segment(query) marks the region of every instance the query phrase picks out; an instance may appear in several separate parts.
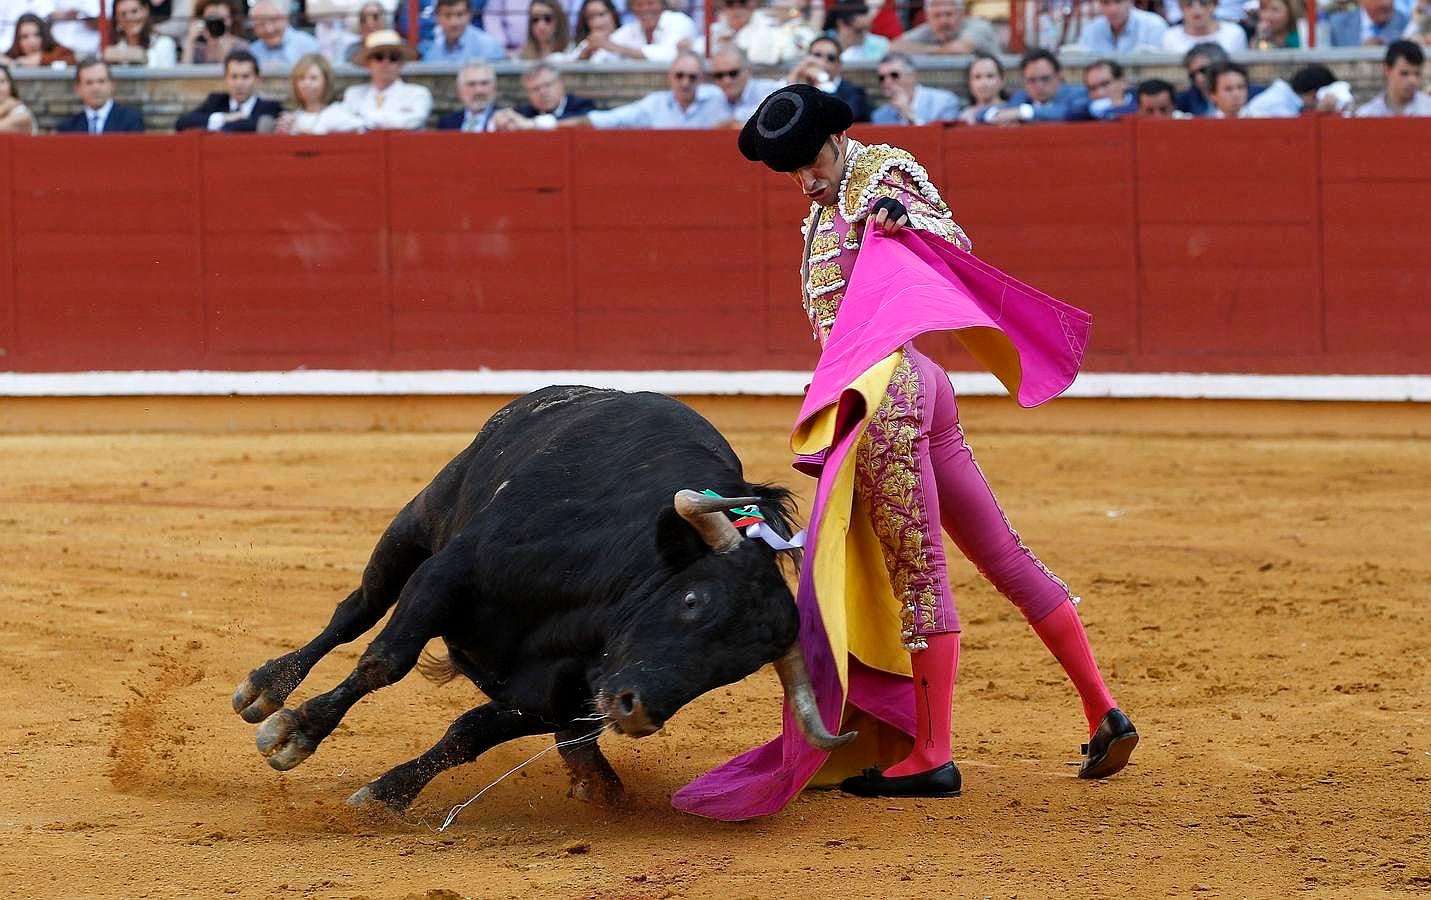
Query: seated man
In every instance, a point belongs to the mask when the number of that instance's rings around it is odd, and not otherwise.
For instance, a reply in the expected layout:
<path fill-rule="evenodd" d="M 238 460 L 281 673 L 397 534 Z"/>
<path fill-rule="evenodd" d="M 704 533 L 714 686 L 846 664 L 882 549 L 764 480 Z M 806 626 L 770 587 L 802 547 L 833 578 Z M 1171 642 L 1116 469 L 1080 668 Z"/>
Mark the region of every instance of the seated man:
<path fill-rule="evenodd" d="M 872 124 L 900 125 L 921 125 L 937 121 L 955 121 L 958 117 L 962 102 L 953 93 L 919 84 L 917 72 L 911 60 L 903 54 L 894 53 L 887 55 L 878 65 L 878 79 L 887 101 L 872 112 Z"/>
<path fill-rule="evenodd" d="M 234 50 L 226 56 L 223 64 L 225 93 L 210 93 L 203 104 L 178 118 L 175 126 L 177 131 L 196 129 L 229 132 L 272 132 L 282 108 L 277 102 L 262 99 L 255 93 L 259 75 L 259 65 L 253 55 L 245 50 Z"/>
<path fill-rule="evenodd" d="M 805 83 L 810 84 L 845 101 L 851 108 L 856 123 L 869 122 L 870 108 L 865 88 L 842 78 L 842 47 L 833 37 L 821 36 L 810 42 L 807 56 L 793 68 L 786 81 L 790 83 Z"/>
<path fill-rule="evenodd" d="M 1085 69 L 1083 77 L 1089 103 L 1088 110 L 1090 118 L 1101 120 L 1111 120 L 1137 113 L 1137 103 L 1133 92 L 1128 89 L 1123 67 L 1114 60 L 1101 59 L 1092 63 Z"/>
<path fill-rule="evenodd" d="M 1061 82 L 1061 65 L 1055 55 L 1046 50 L 1038 49 L 1026 53 L 1020 61 L 1024 87 L 1012 96 L 1009 109 L 998 110 L 993 119 L 996 124 L 1058 122 L 1085 120 L 1089 118 L 1088 99 L 1084 90 Z"/>
<path fill-rule="evenodd" d="M 464 108 L 440 117 L 436 127 L 441 130 L 458 130 L 474 133 L 490 132 L 495 130 L 495 124 L 497 83 L 495 71 L 489 63 L 471 62 L 464 65 L 456 75 L 457 95 Z"/>
<path fill-rule="evenodd" d="M 601 48 L 630 60 L 643 61 L 672 62 L 683 46 L 688 47 L 696 40 L 698 32 L 694 21 L 684 13 L 664 8 L 661 0 L 630 0 L 629 10 L 635 19 L 618 28 L 607 37 L 600 37 Z M 595 34 L 587 39 L 594 45 L 598 39 Z"/>
<path fill-rule="evenodd" d="M 735 45 L 728 45 L 711 56 L 711 78 L 722 93 L 729 106 L 728 116 L 729 124 L 741 127 L 764 99 L 782 86 L 782 82 L 771 79 L 752 78 L 749 61 Z"/>
<path fill-rule="evenodd" d="M 1140 83 L 1137 90 L 1137 108 L 1136 115 L 1142 118 L 1165 118 L 1169 119 L 1188 116 L 1175 108 L 1173 85 L 1161 79 L 1149 79 Z"/>
<path fill-rule="evenodd" d="M 1188 75 L 1189 87 L 1174 98 L 1178 109 L 1192 116 L 1209 116 L 1213 108 L 1208 95 L 1210 91 L 1206 77 L 1212 66 L 1230 61 L 1230 55 L 1216 42 L 1204 42 L 1194 46 L 1183 56 L 1183 65 Z"/>
<path fill-rule="evenodd" d="M 1335 14 L 1328 19 L 1332 47 L 1385 46 L 1401 38 L 1410 20 L 1406 13 L 1396 8 L 1395 0 L 1360 0 L 1359 8 Z"/>
<path fill-rule="evenodd" d="M 403 82 L 400 77 L 402 63 L 413 58 L 413 52 L 395 31 L 384 29 L 373 32 L 365 38 L 363 50 L 353 58 L 355 63 L 368 69 L 370 82 L 349 86 L 344 93 L 342 103 L 351 112 L 363 121 L 366 130 L 419 130 L 425 127 L 432 105 L 431 93 L 425 86 Z"/>
<path fill-rule="evenodd" d="M 263 66 L 292 67 L 303 55 L 321 52 L 317 39 L 306 32 L 290 27 L 288 16 L 273 0 L 260 0 L 252 5 L 250 17 L 253 30 L 258 40 L 250 44 L 248 49 Z"/>
<path fill-rule="evenodd" d="M 1384 58 L 1385 89 L 1382 94 L 1357 109 L 1356 117 L 1431 116 L 1431 97 L 1421 92 L 1421 71 L 1426 57 L 1421 47 L 1412 41 L 1399 40 L 1390 44 Z"/>
<path fill-rule="evenodd" d="M 1142 51 L 1159 52 L 1168 26 L 1160 15 L 1134 7 L 1132 0 L 1097 0 L 1099 15 L 1083 30 L 1077 45 L 1091 54 L 1108 55 Z"/>
<path fill-rule="evenodd" d="M 74 91 L 83 104 L 83 111 L 58 121 L 56 131 L 62 133 L 86 133 L 94 134 L 128 132 L 143 132 L 145 128 L 143 117 L 139 111 L 113 103 L 114 85 L 107 63 L 95 57 L 84 57 L 76 64 Z"/>
<path fill-rule="evenodd" d="M 893 43 L 891 51 L 911 55 L 967 55 L 979 52 L 994 55 L 999 53 L 998 41 L 992 25 L 987 21 L 967 14 L 964 0 L 926 0 L 924 7 L 926 18 L 924 23 L 908 31 Z"/>
<path fill-rule="evenodd" d="M 1338 81 L 1330 69 L 1320 64 L 1311 64 L 1295 72 L 1290 81 L 1278 79 L 1249 101 L 1243 112 L 1243 117 L 1256 118 L 1298 117 L 1305 114 L 1325 114 L 1340 115 L 1349 114 L 1353 101 L 1349 85 L 1343 81 Z"/>
<path fill-rule="evenodd" d="M 1248 100 L 1248 75 L 1246 69 L 1236 63 L 1228 62 L 1213 67 L 1207 75 L 1210 88 L 1210 97 L 1214 106 L 1213 118 L 1228 119 L 1243 117 L 1243 112 Z"/>
<path fill-rule="evenodd" d="M 729 104 L 723 93 L 713 85 L 701 83 L 701 58 L 689 50 L 679 52 L 666 74 L 670 90 L 651 93 L 640 100 L 607 110 L 595 110 L 585 115 L 556 120 L 539 117 L 535 119 L 524 117 L 511 110 L 499 113 L 498 127 L 511 129 L 592 127 L 597 128 L 641 128 L 666 129 L 710 128 L 725 124 L 729 119 Z"/>
<path fill-rule="evenodd" d="M 516 108 L 517 113 L 528 118 L 551 116 L 553 121 L 583 115 L 596 109 L 595 103 L 587 98 L 567 94 L 561 74 L 555 67 L 546 63 L 539 63 L 523 73 L 522 80 L 529 102 Z"/>
<path fill-rule="evenodd" d="M 422 54 L 422 62 L 444 62 L 461 63 L 471 60 L 490 60 L 499 61 L 505 59 L 506 53 L 502 42 L 476 27 L 472 23 L 473 14 L 470 0 L 437 0 L 435 15 L 438 29 Z"/>

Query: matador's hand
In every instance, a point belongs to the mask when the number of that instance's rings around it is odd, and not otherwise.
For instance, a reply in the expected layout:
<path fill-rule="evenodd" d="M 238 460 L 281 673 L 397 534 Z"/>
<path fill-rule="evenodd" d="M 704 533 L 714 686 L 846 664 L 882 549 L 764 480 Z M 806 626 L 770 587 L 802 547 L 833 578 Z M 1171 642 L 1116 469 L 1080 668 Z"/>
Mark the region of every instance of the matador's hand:
<path fill-rule="evenodd" d="M 885 235 L 892 235 L 909 222 L 907 210 L 903 204 L 892 198 L 885 197 L 878 200 L 873 206 L 875 227 Z"/>

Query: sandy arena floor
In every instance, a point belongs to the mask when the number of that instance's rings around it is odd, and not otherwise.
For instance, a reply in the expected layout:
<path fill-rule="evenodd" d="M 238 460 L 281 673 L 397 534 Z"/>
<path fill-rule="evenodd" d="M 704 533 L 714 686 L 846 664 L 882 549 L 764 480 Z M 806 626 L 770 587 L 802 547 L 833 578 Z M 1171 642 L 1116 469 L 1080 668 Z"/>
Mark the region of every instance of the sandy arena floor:
<path fill-rule="evenodd" d="M 440 778 L 419 798 L 408 821 L 353 817 L 341 801 L 360 784 L 426 748 L 477 696 L 469 684 L 434 688 L 416 675 L 362 702 L 311 760 L 286 775 L 272 772 L 253 748 L 253 729 L 229 710 L 230 691 L 252 667 L 311 638 L 357 579 L 372 544 L 395 510 L 470 438 L 470 432 L 0 436 L 0 664 L 5 678 L 0 786 L 0 894 L 9 896 L 638 897 L 701 896 L 1217 896 L 1424 894 L 1431 890 L 1431 446 L 1412 431 L 1365 437 L 1314 407 L 1260 406 L 1208 436 L 1196 424 L 1217 406 L 1189 404 L 1090 435 L 1068 431 L 1069 416 L 1030 414 L 1017 431 L 966 409 L 966 426 L 985 471 L 1026 541 L 1084 597 L 1082 612 L 1115 694 L 1144 735 L 1132 767 L 1105 784 L 1074 779 L 1082 720 L 1072 688 L 1017 613 L 963 564 L 955 575 L 966 631 L 954 726 L 966 793 L 953 801 L 867 802 L 827 792 L 805 794 L 777 817 L 743 825 L 716 824 L 673 812 L 667 797 L 693 776 L 775 733 L 779 688 L 768 670 L 689 705 L 662 733 L 638 742 L 610 735 L 602 743 L 633 795 L 627 807 L 607 810 L 568 799 L 561 761 L 551 752 L 483 795 L 443 834 L 434 830 L 446 812 L 548 744 L 547 738 L 520 740 Z M 787 468 L 780 414 L 744 418 L 725 407 L 720 422 L 756 479 L 799 480 Z M 296 693 L 298 700 L 331 686 L 351 668 L 362 642 L 335 651 Z"/>

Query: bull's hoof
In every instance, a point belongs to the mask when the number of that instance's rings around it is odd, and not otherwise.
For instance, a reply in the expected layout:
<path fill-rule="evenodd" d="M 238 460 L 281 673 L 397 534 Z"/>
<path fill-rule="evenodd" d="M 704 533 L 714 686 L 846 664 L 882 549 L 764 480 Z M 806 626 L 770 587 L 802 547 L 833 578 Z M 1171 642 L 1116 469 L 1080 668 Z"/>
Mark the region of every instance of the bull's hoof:
<path fill-rule="evenodd" d="M 306 760 L 316 749 L 317 743 L 302 732 L 298 717 L 291 709 L 281 709 L 264 721 L 256 732 L 256 746 L 271 767 L 279 771 L 290 770 Z"/>
<path fill-rule="evenodd" d="M 377 807 L 390 808 L 376 797 L 372 789 L 372 785 L 370 784 L 362 787 L 347 798 L 346 803 L 349 807 L 360 808 L 370 808 Z"/>
<path fill-rule="evenodd" d="M 584 802 L 607 806 L 616 806 L 627 802 L 627 793 L 619 778 L 594 777 L 572 777 L 567 797 Z"/>
<path fill-rule="evenodd" d="M 282 707 L 283 700 L 274 698 L 254 684 L 252 675 L 240 683 L 232 696 L 232 704 L 235 711 L 247 722 L 254 724 L 262 722 Z"/>

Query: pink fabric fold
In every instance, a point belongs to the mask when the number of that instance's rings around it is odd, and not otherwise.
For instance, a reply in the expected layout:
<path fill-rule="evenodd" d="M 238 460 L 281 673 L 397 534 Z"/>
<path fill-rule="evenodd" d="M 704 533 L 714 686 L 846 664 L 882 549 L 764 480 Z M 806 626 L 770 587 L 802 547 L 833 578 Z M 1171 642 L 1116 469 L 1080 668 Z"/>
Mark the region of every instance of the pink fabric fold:
<path fill-rule="evenodd" d="M 837 425 L 829 448 L 798 460 L 800 471 L 819 475 L 798 591 L 800 638 L 825 727 L 836 732 L 854 708 L 909 736 L 914 732 L 913 699 L 909 679 L 849 660 L 848 696 L 841 682 L 815 594 L 813 575 L 818 532 L 830 500 L 832 474 L 859 441 L 865 400 L 849 386 L 881 360 L 922 334 L 953 330 L 980 361 L 986 363 L 1023 407 L 1038 405 L 1068 388 L 1078 372 L 1091 325 L 1090 315 L 1026 285 L 932 235 L 906 228 L 889 237 L 868 230 L 834 325 L 797 421 L 797 428 L 833 404 Z M 829 756 L 804 742 L 786 705 L 781 735 L 697 778 L 672 796 L 673 806 L 688 813 L 735 822 L 779 812 L 816 774 Z"/>

